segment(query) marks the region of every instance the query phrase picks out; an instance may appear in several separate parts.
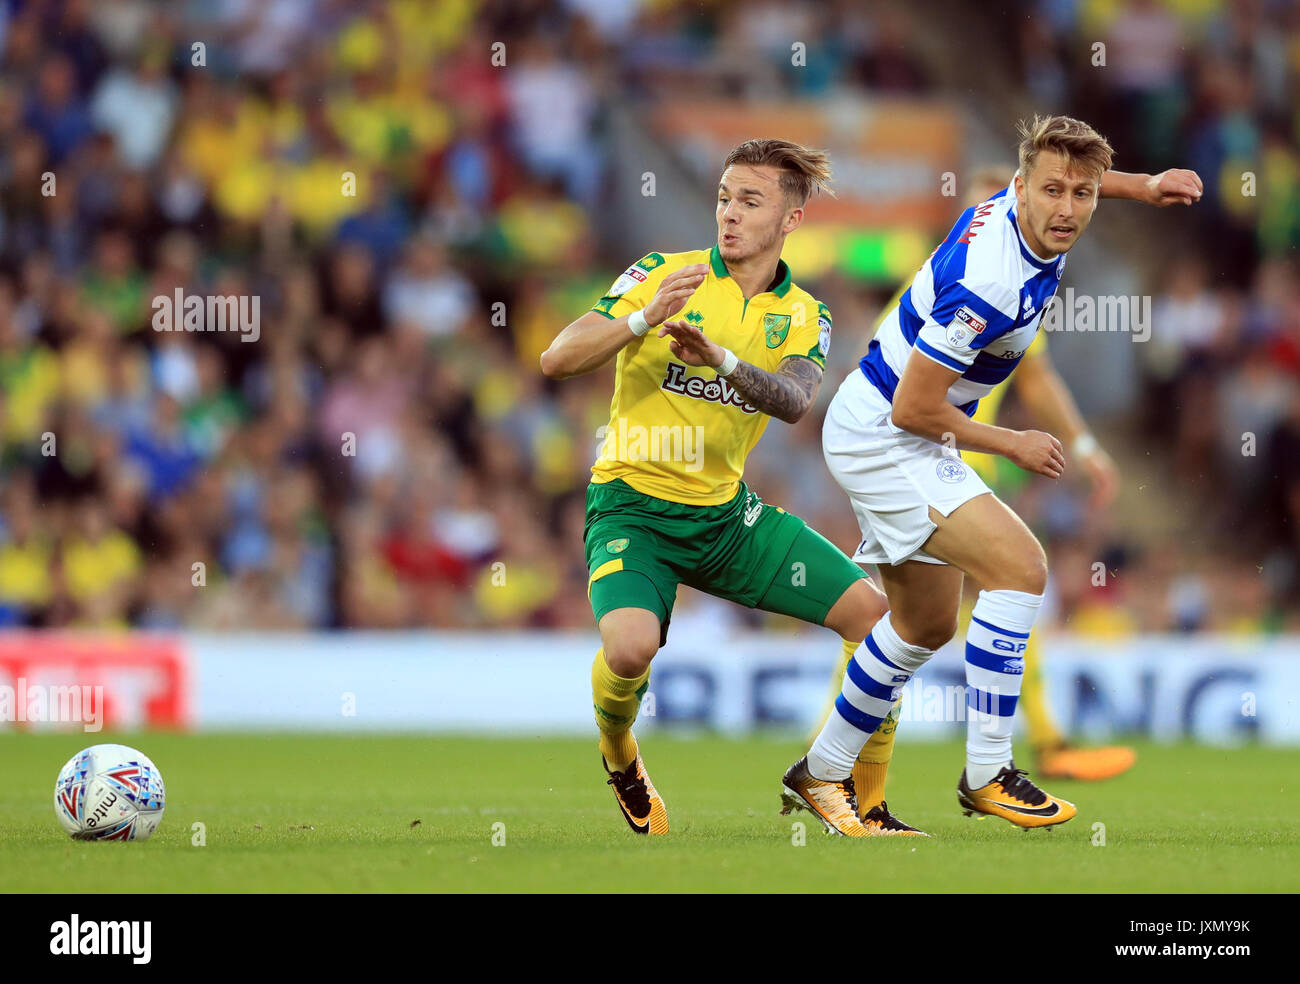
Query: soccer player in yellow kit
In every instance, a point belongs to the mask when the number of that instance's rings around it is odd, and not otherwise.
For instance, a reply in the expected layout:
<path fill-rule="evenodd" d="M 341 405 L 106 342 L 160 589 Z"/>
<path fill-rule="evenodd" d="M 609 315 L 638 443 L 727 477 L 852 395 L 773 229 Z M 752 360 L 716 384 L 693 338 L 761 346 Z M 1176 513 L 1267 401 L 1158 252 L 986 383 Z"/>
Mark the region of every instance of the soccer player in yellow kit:
<path fill-rule="evenodd" d="M 772 416 L 793 424 L 810 409 L 821 382 L 832 329 L 830 310 L 796 285 L 781 255 L 784 239 L 800 225 L 812 189 L 826 189 L 830 172 L 826 154 L 780 140 L 749 140 L 729 153 L 719 184 L 716 211 L 718 239 L 709 250 L 649 254 L 627 269 L 591 310 L 563 329 L 540 359 L 544 374 L 558 379 L 595 370 L 617 355 L 615 387 L 606 437 L 588 489 L 585 534 L 590 599 L 602 640 L 592 668 L 593 700 L 602 761 L 621 813 L 637 834 L 667 834 L 667 808 L 650 779 L 631 729 L 648 682 L 650 662 L 665 640 L 678 585 L 683 583 L 722 598 L 826 626 L 859 647 L 888 607 L 883 594 L 846 555 L 797 517 L 760 499 L 742 480 L 744 462 Z M 848 836 L 873 835 L 857 818 L 853 780 L 821 781 L 805 772 L 785 777 L 786 808 L 810 809 L 830 832 Z"/>

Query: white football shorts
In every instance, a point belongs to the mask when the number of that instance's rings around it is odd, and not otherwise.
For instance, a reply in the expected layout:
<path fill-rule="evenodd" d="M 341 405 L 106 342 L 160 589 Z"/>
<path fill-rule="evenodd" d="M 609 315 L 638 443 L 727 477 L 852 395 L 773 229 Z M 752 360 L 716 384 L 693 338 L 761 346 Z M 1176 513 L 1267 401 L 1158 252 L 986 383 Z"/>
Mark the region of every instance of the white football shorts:
<path fill-rule="evenodd" d="M 945 563 L 920 549 L 936 528 L 928 513 L 931 505 L 944 517 L 969 500 L 991 491 L 982 479 L 952 451 L 943 445 L 899 429 L 890 421 L 891 404 L 857 368 L 842 383 L 828 409 L 823 428 L 823 450 L 830 473 L 849 496 L 863 539 L 852 559 L 860 563 L 898 565 L 910 559 L 939 565 Z"/>

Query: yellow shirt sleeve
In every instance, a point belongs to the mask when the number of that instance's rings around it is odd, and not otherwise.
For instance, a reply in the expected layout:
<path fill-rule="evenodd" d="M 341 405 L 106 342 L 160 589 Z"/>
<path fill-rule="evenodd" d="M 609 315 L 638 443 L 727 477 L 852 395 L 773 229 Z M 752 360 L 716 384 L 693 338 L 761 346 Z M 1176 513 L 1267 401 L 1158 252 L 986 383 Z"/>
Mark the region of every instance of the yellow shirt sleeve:
<path fill-rule="evenodd" d="M 796 301 L 792 306 L 793 318 L 786 356 L 804 357 L 812 361 L 824 370 L 831 340 L 832 326 L 831 314 L 827 306 L 809 296 L 805 302 Z M 808 301 L 810 309 L 816 311 L 816 318 L 799 317 Z"/>
<path fill-rule="evenodd" d="M 593 307 L 592 311 L 602 314 L 612 320 L 627 315 L 648 305 L 669 269 L 669 265 L 663 254 L 652 252 L 643 257 L 625 271 L 611 286 L 609 290 Z"/>

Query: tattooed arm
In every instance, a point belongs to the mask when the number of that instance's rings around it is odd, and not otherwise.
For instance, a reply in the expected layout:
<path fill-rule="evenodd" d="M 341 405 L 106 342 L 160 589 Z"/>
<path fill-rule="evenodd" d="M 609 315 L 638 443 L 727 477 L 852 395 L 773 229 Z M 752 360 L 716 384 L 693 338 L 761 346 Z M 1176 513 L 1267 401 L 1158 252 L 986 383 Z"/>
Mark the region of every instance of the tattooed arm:
<path fill-rule="evenodd" d="M 795 356 L 783 359 L 775 372 L 768 372 L 743 361 L 726 377 L 729 383 L 750 403 L 761 411 L 788 423 L 794 423 L 804 416 L 815 400 L 824 371 L 810 359 Z"/>
<path fill-rule="evenodd" d="M 812 360 L 800 357 L 789 357 L 782 360 L 775 372 L 768 372 L 748 363 L 739 362 L 726 378 L 739 394 L 760 411 L 788 423 L 795 423 L 808 411 L 816 397 L 824 371 Z M 659 337 L 670 336 L 670 348 L 674 356 L 689 365 L 719 369 L 724 356 L 723 348 L 710 340 L 696 327 L 684 321 L 667 321 L 659 329 Z"/>

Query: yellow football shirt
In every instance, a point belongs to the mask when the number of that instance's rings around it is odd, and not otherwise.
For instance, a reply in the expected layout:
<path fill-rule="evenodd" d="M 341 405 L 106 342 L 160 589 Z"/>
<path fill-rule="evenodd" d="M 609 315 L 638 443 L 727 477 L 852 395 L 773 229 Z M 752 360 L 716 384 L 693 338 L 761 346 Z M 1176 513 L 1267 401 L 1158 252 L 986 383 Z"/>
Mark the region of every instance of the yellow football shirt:
<path fill-rule="evenodd" d="M 686 504 L 717 505 L 735 497 L 746 457 L 765 430 L 769 417 L 748 403 L 713 369 L 688 366 L 672 357 L 668 338 L 658 338 L 656 328 L 625 346 L 617 356 L 615 389 L 600 455 L 591 470 L 597 484 L 619 479 L 646 495 Z M 788 266 L 780 260 L 774 286 L 746 300 L 729 274 L 716 246 L 711 249 L 672 254 L 649 253 L 626 271 L 592 309 L 612 319 L 646 307 L 668 274 L 687 265 L 708 263 L 706 280 L 673 319 L 696 324 L 712 341 L 733 351 L 739 359 L 771 372 L 787 357 L 805 357 L 824 369 L 832 329 L 830 310 L 792 282 Z"/>

